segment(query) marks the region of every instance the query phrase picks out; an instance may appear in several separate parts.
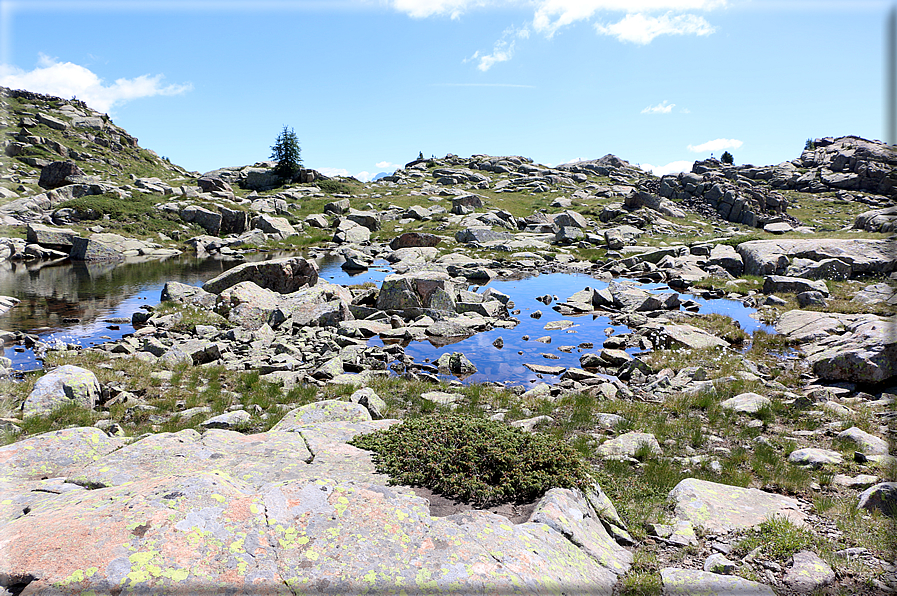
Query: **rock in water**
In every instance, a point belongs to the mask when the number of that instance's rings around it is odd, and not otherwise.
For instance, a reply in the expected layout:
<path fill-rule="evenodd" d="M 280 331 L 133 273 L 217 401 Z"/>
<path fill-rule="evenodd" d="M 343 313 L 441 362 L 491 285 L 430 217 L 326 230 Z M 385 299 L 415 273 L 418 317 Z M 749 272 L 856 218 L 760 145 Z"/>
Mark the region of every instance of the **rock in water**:
<path fill-rule="evenodd" d="M 230 287 L 244 281 L 250 281 L 263 288 L 284 294 L 295 292 L 305 286 L 312 286 L 316 284 L 318 279 L 318 270 L 316 264 L 301 257 L 289 257 L 268 261 L 245 263 L 231 269 L 206 282 L 202 287 L 205 291 L 217 294 Z"/>

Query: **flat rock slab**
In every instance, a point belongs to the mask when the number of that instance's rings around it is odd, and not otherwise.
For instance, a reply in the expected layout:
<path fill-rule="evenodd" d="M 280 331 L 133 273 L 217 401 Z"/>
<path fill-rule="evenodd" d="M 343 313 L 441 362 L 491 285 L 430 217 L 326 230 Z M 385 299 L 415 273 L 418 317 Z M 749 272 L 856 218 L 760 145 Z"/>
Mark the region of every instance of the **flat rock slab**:
<path fill-rule="evenodd" d="M 653 455 L 661 455 L 662 452 L 658 442 L 653 434 L 647 433 L 629 432 L 604 442 L 598 447 L 597 452 L 599 456 L 609 459 L 623 459 L 633 457 L 640 450 L 647 450 Z"/>
<path fill-rule="evenodd" d="M 119 439 L 110 437 L 99 429 L 91 427 L 81 427 L 50 432 L 23 440 L 0 448 L 0 478 L 31 480 L 60 476 L 72 469 L 77 469 L 92 463 L 105 455 L 123 447 L 125 443 Z"/>
<path fill-rule="evenodd" d="M 771 401 L 764 396 L 751 392 L 747 392 L 733 397 L 720 403 L 721 408 L 734 411 L 739 413 L 752 414 L 756 413 L 764 407 L 771 405 Z"/>
<path fill-rule="evenodd" d="M 668 324 L 661 327 L 661 332 L 670 344 L 677 347 L 683 347 L 691 349 L 702 349 L 716 347 L 728 347 L 728 343 L 721 339 L 703 330 L 693 326 L 685 324 L 668 325 Z"/>
<path fill-rule="evenodd" d="M 730 596 L 734 595 L 755 596 L 776 596 L 771 586 L 729 575 L 722 575 L 693 569 L 671 568 L 665 568 L 660 571 L 663 587 L 663 596 L 692 596 L 698 594 L 702 596 Z"/>
<path fill-rule="evenodd" d="M 558 366 L 541 365 L 539 364 L 524 363 L 524 366 L 530 370 L 538 374 L 559 375 L 563 373 L 567 370 L 566 367 Z"/>
<path fill-rule="evenodd" d="M 799 525 L 804 525 L 804 516 L 795 499 L 754 489 L 749 489 L 690 478 L 682 480 L 670 493 L 670 497 L 676 502 L 675 511 L 676 517 L 690 521 L 696 529 L 712 533 L 721 533 L 754 527 L 771 517 L 780 515 Z"/>

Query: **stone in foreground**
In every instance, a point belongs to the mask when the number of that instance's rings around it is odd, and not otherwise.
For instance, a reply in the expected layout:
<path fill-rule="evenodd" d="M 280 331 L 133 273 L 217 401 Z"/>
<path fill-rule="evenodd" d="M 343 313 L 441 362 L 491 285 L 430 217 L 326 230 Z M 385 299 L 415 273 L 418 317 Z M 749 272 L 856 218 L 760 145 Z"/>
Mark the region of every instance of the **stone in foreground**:
<path fill-rule="evenodd" d="M 405 486 L 387 486 L 387 478 L 375 472 L 370 453 L 347 444 L 351 437 L 395 424 L 394 420 L 373 421 L 363 405 L 326 400 L 291 411 L 272 431 L 251 436 L 220 429 L 155 434 L 126 446 L 96 429 L 66 429 L 0 448 L 5 479 L 0 488 L 0 534 L 0 579 L 21 579 L 28 594 L 139 593 L 165 594 L 426 593 L 483 593 L 508 594 L 568 592 L 611 595 L 618 578 L 631 566 L 632 554 L 615 544 L 600 521 L 609 516 L 603 505 L 575 490 L 554 489 L 538 502 L 529 521 L 514 525 L 506 517 L 482 511 L 469 511 L 442 518 L 430 516 L 429 503 Z M 46 476 L 69 482 L 40 483 Z"/>
<path fill-rule="evenodd" d="M 765 492 L 753 488 L 749 489 L 690 478 L 682 480 L 671 492 L 670 496 L 675 502 L 675 513 L 678 518 L 690 520 L 695 528 L 712 533 L 721 533 L 750 528 L 758 525 L 767 519 L 777 515 L 785 517 L 797 525 L 804 525 L 804 515 L 799 508 L 798 502 L 792 498 Z"/>
<path fill-rule="evenodd" d="M 792 564 L 784 576 L 783 581 L 788 587 L 799 593 L 809 593 L 827 586 L 835 581 L 835 574 L 831 567 L 816 554 L 809 551 L 801 551 L 793 555 Z"/>
<path fill-rule="evenodd" d="M 752 596 L 775 596 L 773 589 L 766 585 L 737 577 L 728 575 L 721 575 L 692 569 L 672 568 L 665 568 L 660 571 L 663 587 L 663 596 L 692 596 L 698 594 L 702 596 L 733 596 L 737 595 Z"/>

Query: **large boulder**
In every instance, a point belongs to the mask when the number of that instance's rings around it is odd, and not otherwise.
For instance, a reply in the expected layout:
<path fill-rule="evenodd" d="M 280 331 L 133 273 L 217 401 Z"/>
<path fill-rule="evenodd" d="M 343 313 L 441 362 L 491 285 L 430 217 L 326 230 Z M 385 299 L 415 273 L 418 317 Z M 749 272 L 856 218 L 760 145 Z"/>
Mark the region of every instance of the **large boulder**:
<path fill-rule="evenodd" d="M 266 261 L 245 263 L 231 269 L 206 282 L 202 287 L 208 292 L 218 293 L 227 288 L 244 281 L 251 281 L 260 287 L 284 294 L 294 292 L 305 286 L 312 286 L 316 284 L 318 279 L 318 269 L 316 263 L 303 258 L 294 256 Z"/>
<path fill-rule="evenodd" d="M 745 275 L 784 275 L 793 258 L 802 258 L 820 262 L 825 259 L 838 259 L 851 265 L 851 276 L 867 274 L 887 274 L 897 269 L 897 241 L 890 239 L 877 240 L 871 239 L 807 239 L 781 240 L 775 239 L 750 241 L 739 244 L 737 250 L 744 260 Z"/>
<path fill-rule="evenodd" d="M 510 240 L 514 237 L 511 233 L 494 231 L 490 228 L 482 227 L 474 227 L 461 230 L 456 233 L 455 237 L 458 242 L 467 243 L 483 243 L 493 241 L 506 240 Z"/>
<path fill-rule="evenodd" d="M 890 208 L 868 211 L 857 216 L 853 227 L 871 232 L 878 232 L 885 233 L 897 231 L 897 206 L 889 207 Z"/>
<path fill-rule="evenodd" d="M 52 189 L 73 183 L 67 179 L 71 177 L 79 177 L 84 176 L 84 173 L 74 161 L 56 161 L 47 165 L 42 168 L 38 183 L 41 188 Z"/>
<path fill-rule="evenodd" d="M 824 380 L 860 383 L 878 383 L 883 382 L 897 375 L 897 316 L 884 318 L 873 315 L 842 316 L 845 331 L 841 334 L 824 337 L 812 344 L 804 347 L 807 362 L 811 365 L 815 374 Z"/>
<path fill-rule="evenodd" d="M 280 297 L 276 292 L 260 287 L 251 281 L 243 281 L 221 291 L 216 300 L 215 311 L 232 322 L 250 330 L 256 330 L 262 327 L 268 321 L 271 314 L 279 307 Z"/>
<path fill-rule="evenodd" d="M 78 233 L 73 230 L 65 228 L 58 228 L 36 223 L 29 223 L 26 227 L 26 239 L 27 243 L 40 245 L 41 247 L 59 251 L 70 252 L 73 244 L 73 238 L 78 237 Z"/>
<path fill-rule="evenodd" d="M 763 288 L 763 292 L 767 294 L 782 292 L 789 293 L 798 293 L 812 291 L 820 292 L 824 297 L 829 295 L 828 289 L 823 280 L 814 281 L 802 278 L 774 275 L 770 275 L 765 277 Z"/>
<path fill-rule="evenodd" d="M 222 225 L 223 217 L 221 213 L 212 211 L 196 205 L 190 205 L 181 210 L 180 215 L 181 219 L 189 223 L 194 223 L 200 226 L 209 234 L 215 235 L 219 234 Z"/>
<path fill-rule="evenodd" d="M 270 216 L 263 214 L 252 218 L 250 225 L 251 229 L 258 229 L 267 234 L 275 236 L 282 240 L 296 234 L 296 231 L 286 218 Z"/>
<path fill-rule="evenodd" d="M 380 216 L 378 213 L 370 211 L 361 211 L 350 208 L 346 216 L 347 219 L 365 227 L 372 232 L 377 231 L 381 228 L 381 221 Z"/>
<path fill-rule="evenodd" d="M 447 301 L 454 302 L 454 284 L 447 273 L 438 271 L 421 271 L 407 274 L 394 274 L 386 277 L 383 282 L 377 300 L 377 308 L 381 310 L 405 310 L 411 308 L 432 308 L 440 310 L 446 309 L 437 307 Z"/>
<path fill-rule="evenodd" d="M 71 259 L 77 261 L 122 261 L 125 257 L 117 240 L 122 237 L 112 234 L 93 234 L 90 238 L 72 237 L 72 246 L 70 254 Z"/>
<path fill-rule="evenodd" d="M 690 478 L 679 482 L 670 493 L 670 498 L 674 501 L 676 517 L 690 521 L 695 528 L 711 533 L 725 533 L 735 530 L 742 530 L 757 526 L 772 516 L 780 515 L 799 525 L 803 524 L 804 516 L 797 501 L 790 497 L 764 492 L 754 488 L 749 489 Z"/>
<path fill-rule="evenodd" d="M 71 365 L 65 365 L 57 368 L 40 378 L 35 384 L 32 391 L 23 403 L 22 412 L 23 417 L 48 414 L 58 407 L 71 403 L 75 403 L 88 409 L 94 408 L 100 396 L 100 385 L 94 373 L 86 369 Z"/>
<path fill-rule="evenodd" d="M 391 249 L 396 250 L 404 248 L 423 247 L 435 247 L 441 242 L 442 238 L 432 234 L 420 232 L 408 232 L 402 234 L 391 241 L 389 245 Z"/>

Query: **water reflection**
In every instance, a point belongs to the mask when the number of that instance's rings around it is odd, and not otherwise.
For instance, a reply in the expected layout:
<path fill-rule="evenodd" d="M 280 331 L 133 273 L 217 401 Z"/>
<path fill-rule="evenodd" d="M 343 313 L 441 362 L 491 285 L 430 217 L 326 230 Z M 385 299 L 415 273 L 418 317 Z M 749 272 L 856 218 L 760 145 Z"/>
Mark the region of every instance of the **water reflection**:
<path fill-rule="evenodd" d="M 17 297 L 22 302 L 0 318 L 0 329 L 33 333 L 45 341 L 58 339 L 68 344 L 87 346 L 118 339 L 134 331 L 129 322 L 132 314 L 142 306 L 158 304 L 162 287 L 169 281 L 199 285 L 243 261 L 203 259 L 183 255 L 171 259 L 118 264 L 100 263 L 73 263 L 68 260 L 37 263 L 0 263 L 0 294 Z M 443 353 L 462 352 L 477 366 L 478 372 L 464 380 L 468 383 L 494 381 L 516 384 L 526 384 L 540 380 L 551 383 L 557 381 L 557 376 L 537 374 L 525 367 L 525 363 L 578 368 L 580 354 L 600 350 L 607 335 L 629 332 L 628 327 L 611 325 L 609 317 L 598 315 L 563 316 L 535 298 L 549 293 L 563 300 L 588 286 L 600 290 L 608 285 L 585 274 L 556 273 L 516 280 L 492 281 L 489 286 L 510 296 L 521 313 L 516 317 L 522 322 L 513 329 L 496 328 L 448 345 L 435 346 L 429 342 L 410 342 L 404 351 L 418 363 L 433 362 Z M 344 285 L 372 282 L 379 285 L 391 271 L 386 261 L 379 261 L 366 271 L 348 273 L 341 268 L 342 256 L 317 258 L 320 279 Z M 736 300 L 698 300 L 701 313 L 717 312 L 731 316 L 749 333 L 759 328 L 769 329 L 749 316 L 753 311 Z M 7 347 L 5 353 L 17 370 L 29 370 L 41 367 L 32 352 L 19 347 Z M 547 322 L 570 320 L 575 324 L 569 329 L 545 330 Z M 263 253 L 250 256 L 248 260 L 263 260 L 288 255 Z M 648 284 L 641 287 L 651 290 L 666 289 L 660 284 Z M 504 346 L 500 350 L 492 344 L 501 336 Z M 529 317 L 537 309 L 543 314 L 537 319 Z M 372 338 L 371 345 L 382 345 L 380 338 Z M 550 337 L 550 344 L 535 340 Z"/>
<path fill-rule="evenodd" d="M 21 331 L 36 335 L 44 341 L 58 339 L 68 344 L 88 346 L 119 339 L 134 331 L 129 322 L 107 322 L 116 319 L 127 319 L 144 304 L 157 305 L 162 288 L 169 280 L 196 286 L 243 262 L 266 260 L 290 255 L 286 253 L 261 253 L 247 256 L 244 261 L 204 259 L 183 255 L 163 260 L 130 260 L 123 263 L 96 263 L 72 262 L 67 259 L 28 263 L 7 261 L 0 264 L 0 294 L 18 298 L 21 302 L 0 318 L 0 328 L 11 331 Z M 343 258 L 331 256 L 317 259 L 321 277 L 332 283 L 351 284 L 372 281 L 378 283 L 389 273 L 383 266 L 350 276 L 340 268 Z M 4 355 L 12 360 L 14 370 L 26 371 L 41 367 L 31 350 L 10 346 L 5 348 Z"/>

